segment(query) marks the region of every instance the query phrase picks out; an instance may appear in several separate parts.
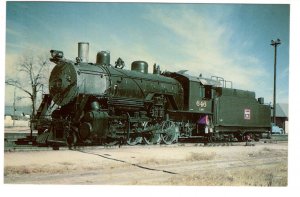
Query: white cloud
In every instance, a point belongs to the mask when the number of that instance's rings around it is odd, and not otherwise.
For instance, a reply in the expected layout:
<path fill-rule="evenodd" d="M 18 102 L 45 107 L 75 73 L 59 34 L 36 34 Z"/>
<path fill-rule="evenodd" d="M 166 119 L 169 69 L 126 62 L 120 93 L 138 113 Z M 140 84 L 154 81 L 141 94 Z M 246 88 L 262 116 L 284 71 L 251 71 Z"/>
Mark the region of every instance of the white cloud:
<path fill-rule="evenodd" d="M 20 32 L 19 32 L 7 27 L 6 29 L 6 33 L 9 34 L 13 35 L 11 36 L 21 37 L 24 35 Z"/>
<path fill-rule="evenodd" d="M 5 59 L 5 71 L 6 77 L 8 77 L 12 76 L 12 77 L 16 75 L 16 69 L 17 59 L 19 58 L 17 54 L 6 54 Z"/>
<path fill-rule="evenodd" d="M 260 88 L 254 83 L 256 79 L 264 76 L 266 72 L 262 66 L 263 62 L 249 54 L 244 54 L 239 51 L 231 48 L 229 41 L 231 37 L 235 36 L 234 32 L 224 24 L 218 23 L 218 15 L 212 18 L 208 18 L 190 9 L 185 8 L 169 11 L 156 9 L 151 11 L 148 17 L 152 22 L 156 22 L 173 32 L 173 37 L 180 40 L 182 44 L 181 46 L 170 49 L 171 50 L 179 50 L 182 55 L 181 61 L 175 63 L 177 68 L 188 69 L 195 75 L 201 73 L 205 76 L 215 75 L 220 76 L 228 80 L 233 81 L 235 88 L 240 88 L 250 90 L 254 90 Z M 251 46 L 250 42 L 245 42 L 244 47 Z"/>
<path fill-rule="evenodd" d="M 56 29 L 56 34 L 60 36 L 52 41 L 43 40 L 43 43 L 37 43 L 33 44 L 25 42 L 12 46 L 24 50 L 31 49 L 35 51 L 44 51 L 49 54 L 49 50 L 54 46 L 54 49 L 63 50 L 66 58 L 74 60 L 77 55 L 77 42 L 84 41 L 90 42 L 90 53 L 89 58 L 90 62 L 95 62 L 97 52 L 103 50 L 109 50 L 111 53 L 111 65 L 120 57 L 124 60 L 127 66 L 126 69 L 130 69 L 130 63 L 136 60 L 144 60 L 148 62 L 150 72 L 154 63 L 159 63 L 162 70 L 176 71 L 186 69 L 190 70 L 190 74 L 197 76 L 201 73 L 205 77 L 209 77 L 213 75 L 221 76 L 227 80 L 233 81 L 234 88 L 239 88 L 256 92 L 258 97 L 265 96 L 267 101 L 268 95 L 272 95 L 272 90 L 269 90 L 271 79 L 265 77 L 267 72 L 264 68 L 264 62 L 250 54 L 245 54 L 240 51 L 231 47 L 230 40 L 233 38 L 238 39 L 232 29 L 225 23 L 220 23 L 220 18 L 228 16 L 222 13 L 209 18 L 200 13 L 183 6 L 178 9 L 174 9 L 166 10 L 162 8 L 149 9 L 142 18 L 154 23 L 159 27 L 166 30 L 170 33 L 167 38 L 162 36 L 159 38 L 161 29 L 157 29 L 155 37 L 157 45 L 155 49 L 150 44 L 146 37 L 136 32 L 134 28 L 127 30 L 126 33 L 131 35 L 130 46 L 126 40 L 128 36 L 112 32 L 108 34 L 100 29 L 105 25 L 100 23 L 96 28 L 93 23 L 86 34 L 77 34 L 67 29 Z M 7 66 L 13 65 L 17 55 L 7 54 Z M 241 47 L 247 48 L 254 45 L 250 41 L 241 41 Z M 7 68 L 6 74 L 11 75 L 14 70 Z M 11 47 L 12 43 L 6 43 Z"/>
<path fill-rule="evenodd" d="M 285 67 L 282 72 L 279 72 L 278 75 L 278 79 L 280 80 L 288 78 L 289 74 L 289 67 Z"/>

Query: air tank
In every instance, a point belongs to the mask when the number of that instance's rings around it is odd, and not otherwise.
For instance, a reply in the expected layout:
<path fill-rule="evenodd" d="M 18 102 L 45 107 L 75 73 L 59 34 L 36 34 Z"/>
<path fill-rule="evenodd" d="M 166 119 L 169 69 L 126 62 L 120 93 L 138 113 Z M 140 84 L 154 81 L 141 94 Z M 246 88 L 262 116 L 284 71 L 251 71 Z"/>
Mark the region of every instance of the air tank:
<path fill-rule="evenodd" d="M 102 52 L 98 52 L 96 58 L 96 64 L 106 65 L 106 66 L 110 65 L 110 52 L 108 51 L 100 51 Z"/>
<path fill-rule="evenodd" d="M 148 74 L 148 66 L 147 62 L 143 61 L 135 61 L 133 62 L 132 62 L 131 66 L 131 70 L 133 71 L 142 72 L 140 73 Z"/>

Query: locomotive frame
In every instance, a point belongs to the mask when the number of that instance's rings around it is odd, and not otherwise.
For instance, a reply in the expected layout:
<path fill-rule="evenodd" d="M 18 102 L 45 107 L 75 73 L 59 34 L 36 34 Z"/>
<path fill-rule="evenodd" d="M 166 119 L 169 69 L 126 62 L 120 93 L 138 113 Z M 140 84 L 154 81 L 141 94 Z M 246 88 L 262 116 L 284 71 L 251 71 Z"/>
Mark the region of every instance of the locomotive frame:
<path fill-rule="evenodd" d="M 219 77 L 206 78 L 192 76 L 185 74 L 186 70 L 175 72 L 161 72 L 159 66 L 154 65 L 152 74 L 148 74 L 148 64 L 143 61 L 136 61 L 132 63 L 131 70 L 125 70 L 123 60 L 119 57 L 114 67 L 110 63 L 110 52 L 103 51 L 99 52 L 95 63 L 88 63 L 88 43 L 78 43 L 78 56 L 75 62 L 64 59 L 63 52 L 51 50 L 51 59 L 56 65 L 52 71 L 49 81 L 49 94 L 45 95 L 35 117 L 35 127 L 38 131 L 37 143 L 65 143 L 70 146 L 81 144 L 107 144 L 126 143 L 130 145 L 135 145 L 139 143 L 152 144 L 158 144 L 162 142 L 166 144 L 176 143 L 179 139 L 199 139 L 203 141 L 243 141 L 252 139 L 257 140 L 261 138 L 264 133 L 269 134 L 271 125 L 270 106 L 263 104 L 263 98 L 255 99 L 255 92 L 235 89 L 231 87 L 226 87 L 228 82 Z M 51 116 L 48 120 L 48 125 L 44 126 L 46 116 L 55 104 L 59 107 L 51 112 Z"/>

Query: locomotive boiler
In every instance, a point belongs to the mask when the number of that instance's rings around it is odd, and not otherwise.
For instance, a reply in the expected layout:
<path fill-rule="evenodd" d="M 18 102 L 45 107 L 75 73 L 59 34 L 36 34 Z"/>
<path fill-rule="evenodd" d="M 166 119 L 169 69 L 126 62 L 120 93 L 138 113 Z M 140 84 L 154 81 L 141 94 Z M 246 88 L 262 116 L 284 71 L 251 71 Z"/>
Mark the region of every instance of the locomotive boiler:
<path fill-rule="evenodd" d="M 263 104 L 263 98 L 256 100 L 254 92 L 227 88 L 222 78 L 216 77 L 211 79 L 191 76 L 185 73 L 186 71 L 171 72 L 167 71 L 161 72 L 159 66 L 153 65 L 153 73 L 148 73 L 148 64 L 144 61 L 134 61 L 131 65 L 131 70 L 124 69 L 125 63 L 120 57 L 113 66 L 110 61 L 110 53 L 106 51 L 99 52 L 96 57 L 96 63 L 88 62 L 89 43 L 78 43 L 78 56 L 75 61 L 65 59 L 61 51 L 51 50 L 51 61 L 56 64 L 51 73 L 49 80 L 49 94 L 45 95 L 36 116 L 36 127 L 39 131 L 38 142 L 66 143 L 70 146 L 77 144 L 105 144 L 126 143 L 130 145 L 134 145 L 139 143 L 154 144 L 163 142 L 167 144 L 176 143 L 178 139 L 195 138 L 207 141 L 240 141 L 251 138 L 259 139 L 263 133 L 270 133 L 270 107 Z M 57 108 L 51 111 L 51 116 L 46 127 L 40 123 L 45 122 L 43 118 L 54 104 Z"/>

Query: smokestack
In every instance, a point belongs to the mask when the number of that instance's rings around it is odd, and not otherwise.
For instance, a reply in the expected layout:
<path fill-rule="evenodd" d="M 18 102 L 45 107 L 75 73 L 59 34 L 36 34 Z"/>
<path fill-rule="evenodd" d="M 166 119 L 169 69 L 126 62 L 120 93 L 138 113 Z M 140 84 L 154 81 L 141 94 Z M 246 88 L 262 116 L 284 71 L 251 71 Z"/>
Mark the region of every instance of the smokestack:
<path fill-rule="evenodd" d="M 89 43 L 87 42 L 79 42 L 78 45 L 78 57 L 76 59 L 77 62 L 80 63 L 78 62 L 88 63 L 89 49 Z"/>

